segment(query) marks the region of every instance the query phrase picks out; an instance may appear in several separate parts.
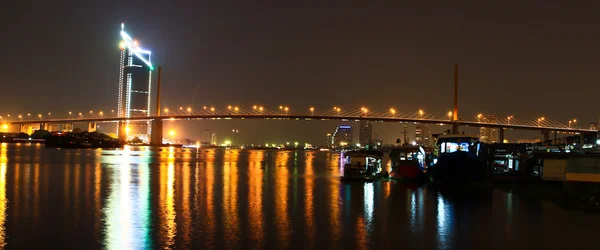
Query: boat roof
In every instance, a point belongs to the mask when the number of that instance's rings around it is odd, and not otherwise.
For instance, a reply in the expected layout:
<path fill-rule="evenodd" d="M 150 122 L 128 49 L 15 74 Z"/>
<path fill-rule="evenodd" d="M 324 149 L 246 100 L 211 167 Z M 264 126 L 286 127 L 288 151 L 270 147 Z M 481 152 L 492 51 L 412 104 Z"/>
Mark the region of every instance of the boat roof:
<path fill-rule="evenodd" d="M 419 151 L 419 147 L 421 146 L 415 146 L 412 145 L 408 146 L 404 146 L 391 148 L 391 151 L 396 152 L 410 152 Z"/>
<path fill-rule="evenodd" d="M 359 150 L 357 151 L 349 151 L 344 153 L 344 156 L 357 157 L 375 157 L 382 158 L 383 156 L 383 152 L 379 151 L 369 150 Z"/>

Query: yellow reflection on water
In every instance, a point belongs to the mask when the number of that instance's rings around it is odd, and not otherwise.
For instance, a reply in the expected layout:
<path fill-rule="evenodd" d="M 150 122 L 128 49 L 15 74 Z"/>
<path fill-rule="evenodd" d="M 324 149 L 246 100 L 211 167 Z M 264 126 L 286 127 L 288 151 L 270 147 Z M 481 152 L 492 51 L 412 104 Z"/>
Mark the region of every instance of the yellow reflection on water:
<path fill-rule="evenodd" d="M 100 163 L 96 163 L 94 171 L 94 200 L 95 208 L 94 212 L 95 218 L 94 231 L 97 238 L 99 238 L 101 226 L 102 226 L 102 212 L 101 189 L 101 180 L 102 176 L 101 165 Z"/>
<path fill-rule="evenodd" d="M 14 194 L 13 198 L 14 202 L 13 201 L 14 211 L 14 216 L 16 221 L 20 220 L 20 210 L 21 212 L 20 203 L 21 205 L 20 198 L 20 189 L 21 185 L 20 180 L 20 164 L 16 162 L 14 169 L 14 185 L 15 187 L 13 188 Z"/>
<path fill-rule="evenodd" d="M 232 248 L 236 248 L 236 243 L 239 239 L 238 235 L 239 233 L 239 222 L 237 206 L 237 201 L 238 195 L 237 191 L 238 185 L 238 176 L 237 161 L 239 157 L 239 150 L 226 150 L 225 161 L 223 171 L 223 219 L 225 223 L 224 227 L 225 233 L 225 240 L 231 244 Z"/>
<path fill-rule="evenodd" d="M 264 223 L 262 211 L 263 203 L 262 195 L 263 177 L 262 163 L 264 159 L 265 151 L 252 151 L 249 155 L 249 165 L 248 169 L 249 187 L 248 199 L 250 232 L 250 239 L 258 244 L 254 246 L 257 249 L 261 249 L 264 237 Z"/>
<path fill-rule="evenodd" d="M 275 190 L 275 208 L 277 227 L 278 249 L 289 248 L 290 224 L 287 208 L 288 210 L 288 196 L 289 174 L 288 166 L 289 152 L 283 151 L 276 153 Z"/>
<path fill-rule="evenodd" d="M 306 190 L 305 191 L 305 222 L 307 229 L 307 234 L 308 242 L 307 249 L 314 249 L 315 237 L 315 227 L 313 202 L 314 182 L 314 172 L 313 161 L 315 157 L 313 153 L 307 153 L 305 161 L 305 172 L 304 177 Z"/>
<path fill-rule="evenodd" d="M 182 168 L 183 175 L 182 180 L 183 178 L 182 186 L 183 184 L 182 191 L 182 206 L 181 213 L 183 219 L 181 220 L 182 222 L 181 229 L 182 227 L 182 236 L 184 241 L 183 244 L 191 244 L 191 223 L 192 221 L 190 207 L 190 171 L 191 171 L 189 163 L 185 162 Z"/>
<path fill-rule="evenodd" d="M 0 248 L 4 248 L 6 245 L 6 219 L 7 213 L 8 203 L 6 195 L 6 175 L 8 159 L 7 158 L 7 144 L 3 142 L 0 146 Z"/>

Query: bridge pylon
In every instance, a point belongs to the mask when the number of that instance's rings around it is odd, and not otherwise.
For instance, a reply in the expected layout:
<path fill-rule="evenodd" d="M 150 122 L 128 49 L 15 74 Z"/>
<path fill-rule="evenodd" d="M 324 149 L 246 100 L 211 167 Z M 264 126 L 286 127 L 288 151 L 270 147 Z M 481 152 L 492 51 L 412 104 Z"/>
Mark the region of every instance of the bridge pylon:
<path fill-rule="evenodd" d="M 163 138 L 163 120 L 161 119 L 155 119 L 151 121 L 151 130 L 150 141 L 150 145 L 157 146 L 159 146 L 163 144 L 162 142 Z"/>

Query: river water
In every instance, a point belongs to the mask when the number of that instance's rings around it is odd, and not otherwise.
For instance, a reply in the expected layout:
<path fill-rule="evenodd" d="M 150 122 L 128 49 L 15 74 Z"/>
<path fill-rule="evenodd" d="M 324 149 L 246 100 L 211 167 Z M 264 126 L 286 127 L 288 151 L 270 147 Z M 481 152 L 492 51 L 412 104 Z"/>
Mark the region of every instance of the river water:
<path fill-rule="evenodd" d="M 380 181 L 369 183 L 340 181 L 339 154 L 324 152 L 204 149 L 129 147 L 118 150 L 61 149 L 44 148 L 41 144 L 4 144 L 0 147 L 0 246 L 12 249 L 321 249 L 599 249 L 600 216 L 596 214 L 565 210 L 549 202 L 524 199 L 512 194 L 492 189 L 464 190 L 460 192 L 443 192 L 395 181 Z"/>

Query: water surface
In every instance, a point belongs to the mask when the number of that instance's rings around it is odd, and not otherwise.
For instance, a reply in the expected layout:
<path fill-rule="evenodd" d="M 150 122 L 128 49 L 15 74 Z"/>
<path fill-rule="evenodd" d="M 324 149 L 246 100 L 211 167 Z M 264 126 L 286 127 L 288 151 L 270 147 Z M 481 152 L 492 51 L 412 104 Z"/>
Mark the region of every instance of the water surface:
<path fill-rule="evenodd" d="M 600 215 L 564 210 L 549 202 L 523 199 L 509 193 L 491 189 L 468 190 L 461 192 L 443 192 L 395 181 L 383 181 L 368 183 L 340 181 L 339 154 L 326 152 L 201 149 L 130 147 L 118 150 L 51 149 L 38 144 L 0 144 L 0 246 L 12 249 L 148 249 L 153 248 L 176 249 L 598 249 L 597 235 L 600 230 Z"/>

